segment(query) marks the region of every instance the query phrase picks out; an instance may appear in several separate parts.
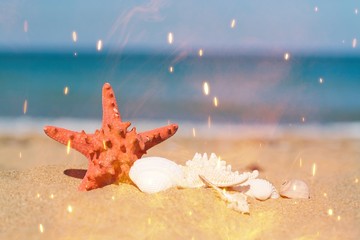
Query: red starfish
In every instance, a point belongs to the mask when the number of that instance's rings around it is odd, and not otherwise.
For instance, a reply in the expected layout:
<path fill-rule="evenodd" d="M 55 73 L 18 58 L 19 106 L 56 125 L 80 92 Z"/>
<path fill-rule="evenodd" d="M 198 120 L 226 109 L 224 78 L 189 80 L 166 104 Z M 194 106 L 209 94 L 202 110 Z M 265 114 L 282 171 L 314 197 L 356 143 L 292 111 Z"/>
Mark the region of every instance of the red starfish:
<path fill-rule="evenodd" d="M 102 94 L 103 119 L 101 130 L 96 130 L 94 134 L 86 134 L 84 131 L 76 132 L 61 128 L 50 126 L 44 127 L 44 131 L 48 136 L 65 145 L 70 144 L 71 148 L 77 150 L 88 158 L 88 169 L 78 189 L 84 191 L 95 189 L 111 184 L 129 180 L 128 174 L 130 168 L 136 160 L 140 158 L 147 150 L 174 135 L 178 128 L 177 124 L 173 124 L 142 133 L 137 133 L 135 127 L 128 131 L 127 128 L 132 124 L 129 122 L 122 122 L 116 101 L 114 93 L 109 83 L 105 83 L 103 87 Z"/>

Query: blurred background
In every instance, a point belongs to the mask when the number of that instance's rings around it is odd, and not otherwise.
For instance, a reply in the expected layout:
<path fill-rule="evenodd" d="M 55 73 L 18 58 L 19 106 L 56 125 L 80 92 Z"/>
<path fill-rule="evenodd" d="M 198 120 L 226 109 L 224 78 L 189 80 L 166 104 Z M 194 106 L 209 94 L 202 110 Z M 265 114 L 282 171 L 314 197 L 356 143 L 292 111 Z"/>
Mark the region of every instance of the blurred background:
<path fill-rule="evenodd" d="M 114 89 L 123 119 L 141 123 L 145 128 L 169 122 L 179 122 L 181 133 L 187 136 L 194 136 L 211 132 L 218 134 L 217 130 L 231 136 L 241 135 L 236 129 L 240 126 L 265 126 L 271 129 L 270 134 L 279 129 L 290 129 L 296 126 L 308 126 L 334 129 L 334 125 L 348 126 L 348 133 L 360 132 L 357 122 L 360 120 L 360 50 L 358 43 L 360 36 L 360 3 L 356 1 L 327 1 L 323 0 L 294 2 L 284 1 L 191 1 L 187 0 L 177 1 L 114 1 L 80 1 L 0 0 L 0 132 L 42 131 L 42 125 L 51 123 L 79 130 L 88 128 L 90 132 L 101 125 L 101 87 L 106 82 L 110 82 Z"/>

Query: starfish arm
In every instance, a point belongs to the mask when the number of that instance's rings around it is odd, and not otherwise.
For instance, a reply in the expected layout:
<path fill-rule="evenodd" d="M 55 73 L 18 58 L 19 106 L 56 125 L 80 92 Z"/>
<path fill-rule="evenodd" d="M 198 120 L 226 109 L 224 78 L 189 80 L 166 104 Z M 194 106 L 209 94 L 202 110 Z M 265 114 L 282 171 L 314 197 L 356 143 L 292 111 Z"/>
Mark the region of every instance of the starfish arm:
<path fill-rule="evenodd" d="M 109 83 L 105 83 L 102 90 L 102 98 L 103 118 L 102 127 L 104 128 L 109 124 L 111 124 L 117 121 L 121 121 L 121 117 L 116 100 L 115 95 L 111 86 Z"/>
<path fill-rule="evenodd" d="M 169 138 L 177 132 L 178 126 L 177 124 L 173 124 L 166 126 L 162 127 L 152 130 L 141 133 L 139 133 L 140 139 L 145 143 L 145 147 L 144 150 L 146 151 L 152 147 L 160 143 Z"/>
<path fill-rule="evenodd" d="M 83 191 L 87 191 L 98 188 L 103 187 L 114 182 L 114 180 L 112 180 L 110 175 L 96 168 L 94 164 L 90 161 L 89 164 L 87 172 L 78 188 L 78 190 Z"/>
<path fill-rule="evenodd" d="M 70 144 L 70 147 L 78 151 L 87 157 L 89 156 L 90 138 L 89 136 L 92 136 L 87 134 L 83 131 L 79 133 L 79 132 L 72 131 L 65 129 L 52 126 L 48 126 L 44 127 L 44 132 L 51 138 L 57 141 L 62 144 L 66 145 Z"/>

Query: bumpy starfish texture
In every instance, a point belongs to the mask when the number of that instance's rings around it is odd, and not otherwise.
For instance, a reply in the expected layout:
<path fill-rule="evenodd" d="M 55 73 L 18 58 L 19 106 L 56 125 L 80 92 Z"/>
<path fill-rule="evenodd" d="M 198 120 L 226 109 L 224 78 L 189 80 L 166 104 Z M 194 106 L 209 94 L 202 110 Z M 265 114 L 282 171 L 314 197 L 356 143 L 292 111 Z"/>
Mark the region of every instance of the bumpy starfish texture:
<path fill-rule="evenodd" d="M 101 129 L 92 134 L 88 134 L 83 131 L 77 132 L 53 126 L 48 126 L 44 127 L 44 131 L 48 136 L 65 145 L 70 144 L 70 147 L 78 151 L 88 158 L 88 169 L 79 187 L 79 190 L 86 191 L 102 187 L 114 183 L 118 183 L 124 181 L 129 181 L 128 173 L 134 162 L 147 152 L 147 150 L 174 135 L 178 128 L 177 124 L 173 124 L 152 130 L 140 133 L 136 132 L 135 126 L 129 131 L 126 129 L 132 124 L 129 122 L 122 122 L 113 90 L 109 83 L 105 83 L 103 87 L 102 94 L 103 119 Z"/>

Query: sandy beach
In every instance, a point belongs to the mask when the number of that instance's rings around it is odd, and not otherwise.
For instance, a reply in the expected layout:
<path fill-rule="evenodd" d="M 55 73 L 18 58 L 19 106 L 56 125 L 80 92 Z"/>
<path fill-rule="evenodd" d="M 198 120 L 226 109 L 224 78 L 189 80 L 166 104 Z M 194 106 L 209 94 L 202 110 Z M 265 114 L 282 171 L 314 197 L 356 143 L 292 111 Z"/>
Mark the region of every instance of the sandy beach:
<path fill-rule="evenodd" d="M 79 175 L 83 174 L 87 166 L 87 159 L 73 150 L 67 155 L 66 147 L 42 135 L 0 136 L 0 239 L 359 239 L 360 235 L 360 203 L 360 139 L 333 139 L 329 140 L 324 138 L 310 139 L 293 135 L 284 135 L 274 139 L 209 139 L 174 137 L 151 149 L 146 156 L 162 156 L 173 160 L 181 164 L 192 158 L 195 152 L 214 152 L 219 155 L 237 170 L 247 170 L 254 167 L 260 168 L 260 177 L 270 180 L 278 189 L 285 180 L 293 178 L 301 179 L 308 183 L 311 193 L 310 200 L 276 199 L 261 201 L 250 199 L 250 215 L 244 215 L 227 208 L 225 203 L 210 189 L 172 189 L 152 195 L 142 193 L 135 186 L 128 184 L 112 185 L 88 192 L 78 192 L 77 188 L 80 182 Z"/>
<path fill-rule="evenodd" d="M 161 0 L 139 1 L 48 1 L 0 0 L 0 240 L 214 240 L 360 240 L 360 1 L 169 1 Z M 305 181 L 311 196 L 300 199 L 280 197 L 280 188 L 291 180 Z M 209 186 L 193 188 L 198 176 Z M 135 163 L 141 157 L 157 157 L 158 168 L 151 159 Z M 159 179 L 165 179 L 161 187 L 141 187 L 151 185 Z M 150 195 L 146 192 L 156 191 L 162 187 L 167 189 Z M 261 202 L 250 195 L 265 199 Z"/>

